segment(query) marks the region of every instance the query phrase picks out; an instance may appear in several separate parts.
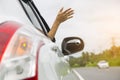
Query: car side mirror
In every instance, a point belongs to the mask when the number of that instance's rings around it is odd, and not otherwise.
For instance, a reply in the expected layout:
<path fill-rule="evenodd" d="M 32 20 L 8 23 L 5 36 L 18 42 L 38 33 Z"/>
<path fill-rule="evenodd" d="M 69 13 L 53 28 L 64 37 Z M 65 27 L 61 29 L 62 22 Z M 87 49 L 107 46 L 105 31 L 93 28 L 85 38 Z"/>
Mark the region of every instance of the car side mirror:
<path fill-rule="evenodd" d="M 62 53 L 65 55 L 69 55 L 77 52 L 83 50 L 84 46 L 84 42 L 81 38 L 77 37 L 66 37 L 65 39 L 64 37 L 61 47 L 62 45 Z"/>

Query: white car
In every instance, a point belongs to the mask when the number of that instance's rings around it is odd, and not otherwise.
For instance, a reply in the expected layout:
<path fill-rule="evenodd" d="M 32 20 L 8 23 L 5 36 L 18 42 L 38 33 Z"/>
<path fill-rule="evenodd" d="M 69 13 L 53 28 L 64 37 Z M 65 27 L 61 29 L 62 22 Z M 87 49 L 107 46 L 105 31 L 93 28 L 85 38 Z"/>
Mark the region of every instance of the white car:
<path fill-rule="evenodd" d="M 0 26 L 0 80 L 81 80 L 78 74 L 75 70 L 71 69 L 67 61 L 65 60 L 64 55 L 69 55 L 82 50 L 84 47 L 84 45 L 83 40 L 77 37 L 68 37 L 64 39 L 62 44 L 62 49 L 59 49 L 58 45 L 49 39 L 46 34 L 49 30 L 46 24 L 44 19 L 40 16 L 39 12 L 35 6 L 32 0 L 15 0 L 13 1 L 17 1 L 17 2 L 19 6 L 26 14 L 33 25 L 28 25 L 17 22 L 11 21 L 6 21 L 1 23 Z M 35 18 L 33 21 L 33 17 Z"/>
<path fill-rule="evenodd" d="M 99 61 L 97 65 L 100 69 L 105 68 L 109 68 L 109 64 L 106 60 L 103 60 Z"/>

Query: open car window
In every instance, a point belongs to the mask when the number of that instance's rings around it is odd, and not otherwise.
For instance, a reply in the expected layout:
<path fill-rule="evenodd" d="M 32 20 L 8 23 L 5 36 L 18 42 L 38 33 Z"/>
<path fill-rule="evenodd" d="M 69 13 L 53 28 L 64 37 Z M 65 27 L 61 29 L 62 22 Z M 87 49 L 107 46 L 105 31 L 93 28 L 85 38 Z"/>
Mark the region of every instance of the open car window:
<path fill-rule="evenodd" d="M 31 22 L 35 27 L 40 29 L 41 31 L 42 29 L 39 24 L 35 15 L 31 9 L 30 6 L 27 5 L 24 1 L 20 0 L 19 0 L 27 16 Z"/>
<path fill-rule="evenodd" d="M 38 15 L 38 10 L 37 12 L 35 8 L 37 7 L 33 6 L 34 5 L 30 3 L 34 3 L 28 0 L 24 1 L 25 0 L 19 0 L 20 3 L 24 11 L 29 19 L 36 29 L 43 31 L 45 35 L 47 35 L 47 31 L 48 32 L 46 28 L 46 27 L 43 22 L 40 18 L 39 13 Z M 27 1 L 28 1 L 28 2 L 27 3 Z"/>
<path fill-rule="evenodd" d="M 32 0 L 19 0 L 20 3 L 24 11 L 29 19 L 36 29 L 41 30 L 42 30 L 45 35 L 47 36 L 47 34 L 50 30 L 50 29 L 48 25 L 44 18 L 42 17 L 39 11 L 36 6 Z M 55 38 L 51 41 L 55 42 Z"/>

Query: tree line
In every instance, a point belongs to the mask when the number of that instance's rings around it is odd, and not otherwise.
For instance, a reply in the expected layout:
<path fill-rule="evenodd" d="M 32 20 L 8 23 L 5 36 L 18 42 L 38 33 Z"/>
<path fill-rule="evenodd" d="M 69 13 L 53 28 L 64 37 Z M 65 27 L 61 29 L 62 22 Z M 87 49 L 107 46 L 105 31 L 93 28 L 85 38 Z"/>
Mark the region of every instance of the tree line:
<path fill-rule="evenodd" d="M 101 60 L 105 60 L 108 61 L 110 66 L 120 66 L 120 46 L 113 46 L 109 49 L 107 49 L 101 52 L 101 53 L 87 52 L 82 52 L 82 56 L 81 56 L 77 58 L 70 56 L 69 58 L 69 62 L 71 67 L 96 67 L 98 62 Z"/>

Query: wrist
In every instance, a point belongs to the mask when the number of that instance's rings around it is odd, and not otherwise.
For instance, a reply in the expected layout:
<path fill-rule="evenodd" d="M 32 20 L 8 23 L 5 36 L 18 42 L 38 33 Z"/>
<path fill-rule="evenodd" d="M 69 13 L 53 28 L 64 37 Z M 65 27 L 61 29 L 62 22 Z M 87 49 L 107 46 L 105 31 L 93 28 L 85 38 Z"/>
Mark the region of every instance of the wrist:
<path fill-rule="evenodd" d="M 54 24 L 55 22 L 58 26 L 61 22 L 59 20 L 55 20 Z"/>

